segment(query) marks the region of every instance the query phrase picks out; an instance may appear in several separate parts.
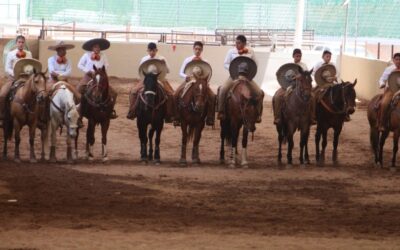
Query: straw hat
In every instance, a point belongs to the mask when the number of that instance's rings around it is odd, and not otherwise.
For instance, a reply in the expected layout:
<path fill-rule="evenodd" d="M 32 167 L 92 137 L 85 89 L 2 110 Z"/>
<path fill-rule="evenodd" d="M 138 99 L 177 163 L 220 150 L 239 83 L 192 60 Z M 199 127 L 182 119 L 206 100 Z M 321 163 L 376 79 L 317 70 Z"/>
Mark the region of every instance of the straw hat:
<path fill-rule="evenodd" d="M 230 63 L 229 70 L 230 75 L 233 80 L 237 79 L 239 75 L 239 73 L 245 73 L 247 77 L 250 81 L 254 78 L 257 72 L 257 66 L 255 62 L 255 61 L 248 57 L 244 56 L 238 56 Z"/>
<path fill-rule="evenodd" d="M 330 85 L 328 84 L 333 84 L 334 78 L 336 75 L 336 70 L 335 66 L 331 65 L 332 64 L 327 64 L 322 66 L 315 72 L 315 76 L 314 77 L 316 82 L 319 86 Z"/>
<path fill-rule="evenodd" d="M 149 59 L 141 64 L 139 67 L 139 75 L 142 80 L 144 79 L 143 71 L 146 74 L 151 73 L 156 74 L 160 74 L 158 77 L 159 80 L 164 80 L 167 73 L 167 67 L 165 63 L 165 61 L 157 59 Z"/>
<path fill-rule="evenodd" d="M 85 42 L 82 46 L 83 49 L 87 51 L 92 51 L 93 46 L 97 44 L 100 46 L 100 50 L 106 50 L 110 47 L 110 43 L 107 39 L 101 38 L 96 38 Z"/>
<path fill-rule="evenodd" d="M 294 83 L 296 75 L 300 74 L 299 73 L 300 66 L 298 64 L 292 63 L 288 63 L 281 66 L 276 73 L 276 75 L 278 82 L 283 89 L 286 89 Z"/>
<path fill-rule="evenodd" d="M 48 47 L 49 50 L 53 50 L 55 51 L 60 48 L 65 48 L 67 50 L 72 49 L 76 46 L 72 44 L 67 44 L 63 41 L 60 41 L 58 42 L 54 45 Z"/>
<path fill-rule="evenodd" d="M 185 66 L 184 73 L 187 75 L 192 75 L 197 78 L 202 78 L 207 77 L 208 82 L 209 81 L 212 75 L 212 70 L 211 66 L 207 62 L 199 60 L 195 60 L 190 62 Z"/>
<path fill-rule="evenodd" d="M 390 90 L 394 93 L 395 93 L 400 90 L 400 71 L 394 71 L 389 75 L 388 80 L 388 85 Z"/>
<path fill-rule="evenodd" d="M 41 62 L 35 59 L 27 59 L 23 58 L 25 59 L 21 59 L 16 62 L 13 69 L 14 77 L 18 78 L 19 76 L 24 75 L 29 75 L 33 74 L 35 68 L 36 72 L 41 72 L 42 70 L 42 66 Z"/>

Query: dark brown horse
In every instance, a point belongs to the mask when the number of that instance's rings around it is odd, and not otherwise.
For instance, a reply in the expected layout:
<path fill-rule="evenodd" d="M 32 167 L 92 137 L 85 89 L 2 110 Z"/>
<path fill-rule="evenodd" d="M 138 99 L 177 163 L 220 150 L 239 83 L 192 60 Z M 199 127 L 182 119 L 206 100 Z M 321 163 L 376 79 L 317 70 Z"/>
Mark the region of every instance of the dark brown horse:
<path fill-rule="evenodd" d="M 44 106 L 47 100 L 46 81 L 45 73 L 34 70 L 33 74 L 29 78 L 26 82 L 20 81 L 11 97 L 12 99 L 7 105 L 4 126 L 3 125 L 4 135 L 3 160 L 7 158 L 7 141 L 11 139 L 14 128 L 15 132 L 15 153 L 14 162 L 20 162 L 20 156 L 19 147 L 21 139 L 20 136 L 20 132 L 24 125 L 29 126 L 30 161 L 32 163 L 36 162 L 34 147 L 35 132 L 40 118 L 46 115 L 40 113 L 45 111 L 45 109 L 39 108 L 40 105 Z M 44 156 L 44 148 L 46 131 L 42 131 L 42 156 Z"/>
<path fill-rule="evenodd" d="M 158 82 L 158 78 L 159 74 L 147 73 L 143 72 L 144 76 L 143 84 L 144 88 L 139 94 L 139 100 L 136 111 L 137 117 L 137 125 L 139 132 L 139 137 L 141 145 L 141 161 L 147 162 L 149 160 L 153 160 L 153 154 L 154 152 L 154 159 L 156 164 L 160 164 L 160 147 L 161 133 L 163 128 L 165 115 L 166 115 L 166 105 L 167 97 L 165 92 Z M 155 148 L 153 152 L 153 138 L 154 133 L 156 133 L 155 144 Z M 147 153 L 147 143 L 149 140 L 149 150 Z M 150 130 L 147 129 L 150 124 Z M 148 130 L 148 136 L 146 135 Z"/>
<path fill-rule="evenodd" d="M 231 147 L 230 151 L 230 167 L 234 168 L 236 164 L 236 156 L 238 153 L 237 146 L 240 130 L 243 126 L 241 166 L 247 168 L 248 167 L 247 154 L 247 150 L 248 136 L 249 132 L 253 133 L 256 129 L 255 125 L 258 115 L 257 107 L 258 103 L 263 101 L 263 95 L 259 96 L 254 96 L 251 92 L 248 79 L 239 79 L 235 81 L 235 83 L 229 94 L 225 106 L 226 114 L 226 118 L 221 121 L 221 131 L 220 135 L 221 139 L 220 158 L 220 162 L 224 164 L 225 158 L 225 153 L 224 146 L 225 138 Z"/>
<path fill-rule="evenodd" d="M 93 151 L 93 147 L 95 140 L 95 126 L 99 124 L 101 125 L 102 142 L 102 161 L 104 162 L 108 161 L 107 148 L 107 134 L 110 123 L 110 117 L 115 105 L 115 100 L 111 97 L 108 77 L 104 66 L 101 68 L 97 68 L 93 66 L 94 71 L 92 79 L 88 84 L 84 94 L 81 99 L 81 109 L 82 115 L 88 119 L 88 124 L 86 136 L 86 152 L 88 160 L 94 160 Z M 77 150 L 77 146 L 78 134 L 75 138 L 75 150 Z"/>
<path fill-rule="evenodd" d="M 355 100 L 356 98 L 356 93 L 354 88 L 357 82 L 355 79 L 354 83 L 345 82 L 331 86 L 320 94 L 322 95 L 316 98 L 319 100 L 316 105 L 316 111 L 317 127 L 315 136 L 316 154 L 316 162 L 323 163 L 325 159 L 325 151 L 327 144 L 327 133 L 330 127 L 334 130 L 333 147 L 332 159 L 335 164 L 337 161 L 337 150 L 340 133 L 341 133 L 346 116 L 354 113 L 356 104 Z M 321 134 L 322 136 L 322 149 L 320 149 Z"/>
<path fill-rule="evenodd" d="M 186 164 L 186 151 L 187 141 L 192 139 L 194 135 L 193 141 L 192 158 L 193 163 L 200 164 L 199 151 L 199 143 L 201 138 L 201 134 L 203 129 L 205 125 L 205 119 L 207 115 L 208 106 L 215 102 L 209 102 L 207 92 L 208 85 L 207 78 L 198 78 L 192 84 L 183 97 L 179 97 L 177 105 L 180 114 L 181 120 L 182 139 L 180 164 Z"/>
<path fill-rule="evenodd" d="M 379 167 L 383 167 L 383 150 L 385 142 L 388 136 L 391 131 L 393 132 L 393 151 L 391 165 L 391 170 L 396 171 L 396 157 L 398 149 L 398 144 L 400 133 L 400 95 L 395 95 L 392 100 L 390 107 L 389 114 L 389 127 L 382 132 L 378 131 L 377 123 L 378 119 L 377 115 L 377 111 L 378 103 L 381 99 L 381 95 L 376 95 L 370 102 L 368 106 L 368 118 L 370 126 L 370 141 L 374 154 L 375 158 L 374 163 Z"/>
<path fill-rule="evenodd" d="M 291 93 L 285 96 L 285 101 L 282 108 L 282 119 L 281 123 L 276 125 L 276 127 L 278 134 L 279 147 L 278 158 L 278 162 L 281 163 L 282 155 L 281 151 L 284 140 L 287 139 L 288 143 L 287 159 L 287 163 L 289 167 L 292 165 L 292 152 L 294 145 L 293 136 L 296 130 L 300 130 L 300 164 L 309 164 L 308 145 L 307 146 L 311 123 L 311 102 L 313 101 L 311 97 L 312 87 L 312 81 L 311 74 L 313 70 L 309 71 L 303 71 L 301 67 L 299 67 L 299 74 L 296 78 L 296 82 L 294 88 Z"/>

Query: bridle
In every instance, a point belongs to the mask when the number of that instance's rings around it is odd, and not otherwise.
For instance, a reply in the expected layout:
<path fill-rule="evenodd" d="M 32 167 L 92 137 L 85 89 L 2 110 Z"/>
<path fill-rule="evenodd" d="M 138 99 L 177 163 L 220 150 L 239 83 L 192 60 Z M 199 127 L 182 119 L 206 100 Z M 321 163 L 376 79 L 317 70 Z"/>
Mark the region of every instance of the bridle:
<path fill-rule="evenodd" d="M 335 114 L 342 115 L 347 113 L 347 110 L 349 105 L 346 99 L 345 93 L 345 89 L 351 85 L 345 84 L 341 84 L 340 88 L 341 92 L 341 94 L 340 96 L 343 103 L 343 108 L 341 109 L 337 108 L 336 104 L 335 106 L 335 101 L 333 95 L 333 90 L 334 86 L 329 87 L 328 91 L 325 93 L 323 97 L 325 96 L 327 92 L 329 92 L 330 107 L 325 101 L 322 97 L 320 101 L 324 108 L 328 110 L 328 112 Z M 335 87 L 338 86 L 337 84 Z"/>

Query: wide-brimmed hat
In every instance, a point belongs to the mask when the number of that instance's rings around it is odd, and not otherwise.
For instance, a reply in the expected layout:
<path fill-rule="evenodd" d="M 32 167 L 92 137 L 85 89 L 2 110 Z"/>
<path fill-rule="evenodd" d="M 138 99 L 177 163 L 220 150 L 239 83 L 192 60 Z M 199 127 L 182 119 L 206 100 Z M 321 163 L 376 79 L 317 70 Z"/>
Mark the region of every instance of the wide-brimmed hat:
<path fill-rule="evenodd" d="M 276 73 L 277 80 L 280 85 L 283 89 L 285 89 L 292 85 L 294 83 L 295 79 L 295 78 L 299 73 L 300 67 L 298 64 L 292 63 L 288 63 L 281 66 Z"/>
<path fill-rule="evenodd" d="M 388 80 L 388 86 L 390 90 L 394 93 L 400 90 L 400 71 L 394 71 L 389 75 Z"/>
<path fill-rule="evenodd" d="M 60 48 L 65 48 L 67 50 L 72 49 L 76 46 L 72 44 L 68 44 L 63 41 L 59 41 L 54 45 L 52 45 L 47 48 L 50 50 L 54 50 L 54 51 Z"/>
<path fill-rule="evenodd" d="M 198 78 L 203 78 L 207 77 L 208 82 L 209 81 L 212 75 L 212 70 L 211 66 L 207 62 L 199 60 L 195 60 L 190 62 L 185 66 L 184 71 L 185 74 L 190 76 L 191 75 Z"/>
<path fill-rule="evenodd" d="M 139 75 L 141 79 L 144 79 L 143 71 L 146 74 L 150 73 L 159 74 L 158 79 L 160 80 L 164 80 L 168 70 L 167 71 L 167 67 L 165 61 L 157 59 L 149 59 L 141 64 L 139 67 Z"/>
<path fill-rule="evenodd" d="M 239 75 L 239 73 L 245 73 L 247 78 L 247 79 L 252 80 L 255 76 L 257 72 L 257 66 L 254 60 L 248 57 L 244 56 L 238 56 L 230 63 L 229 70 L 230 75 L 233 80 L 237 79 Z"/>
<path fill-rule="evenodd" d="M 106 50 L 110 47 L 110 43 L 107 39 L 101 38 L 96 38 L 85 42 L 82 46 L 83 49 L 87 51 L 92 51 L 93 46 L 96 44 L 98 44 L 100 46 L 100 50 Z"/>
<path fill-rule="evenodd" d="M 13 69 L 14 75 L 16 78 L 22 75 L 29 75 L 33 74 L 35 68 L 36 72 L 41 72 L 42 70 L 42 66 L 41 62 L 35 59 L 27 59 L 23 58 L 25 59 L 21 59 L 16 62 Z"/>
<path fill-rule="evenodd" d="M 314 76 L 316 84 L 320 86 L 321 86 L 329 84 L 333 84 L 333 80 L 336 75 L 336 70 L 335 66 L 330 64 L 327 64 L 322 66 L 315 72 L 315 76 Z"/>

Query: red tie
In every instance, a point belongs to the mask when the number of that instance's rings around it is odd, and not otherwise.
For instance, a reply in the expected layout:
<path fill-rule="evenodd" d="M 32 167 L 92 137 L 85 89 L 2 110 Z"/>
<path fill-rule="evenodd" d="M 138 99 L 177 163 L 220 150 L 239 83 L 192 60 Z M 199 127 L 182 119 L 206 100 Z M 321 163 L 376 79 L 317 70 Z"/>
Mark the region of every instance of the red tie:
<path fill-rule="evenodd" d="M 16 54 L 17 58 L 25 58 L 26 56 L 26 52 L 23 50 L 19 50 Z"/>
<path fill-rule="evenodd" d="M 100 59 L 100 54 L 94 53 L 92 53 L 91 58 L 91 60 L 94 60 L 99 61 Z"/>
<path fill-rule="evenodd" d="M 192 60 L 193 61 L 200 61 L 203 59 L 199 56 L 195 56 Z"/>
<path fill-rule="evenodd" d="M 246 48 L 245 48 L 241 50 L 238 50 L 239 55 L 246 54 L 248 53 L 248 49 Z"/>
<path fill-rule="evenodd" d="M 65 56 L 59 57 L 61 56 L 58 56 L 57 61 L 58 64 L 66 64 L 67 62 L 67 58 Z"/>

